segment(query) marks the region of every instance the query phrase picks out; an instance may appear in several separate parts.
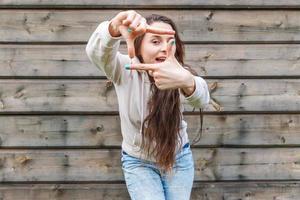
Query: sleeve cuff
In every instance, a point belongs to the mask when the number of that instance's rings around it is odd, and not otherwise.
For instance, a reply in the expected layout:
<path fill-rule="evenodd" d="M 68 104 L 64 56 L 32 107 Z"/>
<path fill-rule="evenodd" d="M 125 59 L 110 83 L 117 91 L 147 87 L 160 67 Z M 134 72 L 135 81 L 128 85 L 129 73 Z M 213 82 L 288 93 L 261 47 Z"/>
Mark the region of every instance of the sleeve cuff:
<path fill-rule="evenodd" d="M 208 104 L 209 102 L 210 97 L 209 94 L 208 87 L 204 79 L 198 76 L 194 76 L 195 84 L 195 89 L 193 93 L 189 96 L 185 97 L 185 100 L 189 102 L 189 104 L 194 106 L 195 107 L 203 107 L 203 106 Z"/>
<path fill-rule="evenodd" d="M 200 93 L 196 91 L 199 90 L 199 83 L 197 83 L 196 78 L 197 77 L 193 76 L 195 84 L 195 88 L 192 94 L 188 96 L 185 96 L 185 100 L 191 101 L 192 100 L 196 98 L 198 93 Z"/>
<path fill-rule="evenodd" d="M 116 37 L 112 37 L 108 30 L 110 21 L 104 21 L 97 27 L 96 32 L 102 36 L 101 39 L 102 45 L 106 47 L 110 47 L 110 48 L 117 44 L 123 37 L 123 36 Z"/>

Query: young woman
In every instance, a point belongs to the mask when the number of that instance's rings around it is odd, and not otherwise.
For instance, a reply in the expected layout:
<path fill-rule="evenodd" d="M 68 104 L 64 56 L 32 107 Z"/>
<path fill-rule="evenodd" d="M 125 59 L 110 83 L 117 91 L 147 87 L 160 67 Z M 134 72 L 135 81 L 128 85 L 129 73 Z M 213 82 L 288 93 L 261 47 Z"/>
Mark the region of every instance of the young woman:
<path fill-rule="evenodd" d="M 113 82 L 118 99 L 122 134 L 123 138 L 121 155 L 122 167 L 126 183 L 131 199 L 138 200 L 150 199 L 155 200 L 184 200 L 190 198 L 194 177 L 194 163 L 187 133 L 187 124 L 183 119 L 182 113 L 184 109 L 183 102 L 185 101 L 195 108 L 203 108 L 208 104 L 210 98 L 207 84 L 204 79 L 198 76 L 196 72 L 184 63 L 184 46 L 178 35 L 176 27 L 172 20 L 167 17 L 153 14 L 145 18 L 133 10 L 119 12 L 112 20 L 102 22 L 91 36 L 86 47 L 86 51 L 90 60 L 105 73 L 108 79 Z M 118 51 L 121 39 L 125 39 L 128 47 L 128 55 L 122 54 Z"/>

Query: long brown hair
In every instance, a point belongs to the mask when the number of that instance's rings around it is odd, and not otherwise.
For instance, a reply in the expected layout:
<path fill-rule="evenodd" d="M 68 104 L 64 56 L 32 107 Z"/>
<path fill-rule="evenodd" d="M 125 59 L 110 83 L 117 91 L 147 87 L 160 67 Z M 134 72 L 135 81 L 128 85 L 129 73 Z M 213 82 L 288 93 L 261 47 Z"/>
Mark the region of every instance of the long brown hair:
<path fill-rule="evenodd" d="M 148 156 L 153 155 L 161 169 L 165 171 L 172 171 L 172 167 L 175 162 L 175 159 L 177 142 L 182 146 L 182 139 L 180 135 L 180 128 L 182 117 L 180 110 L 180 96 L 179 89 L 175 89 L 159 90 L 155 85 L 155 84 L 151 84 L 150 88 L 152 95 L 148 103 L 149 109 L 149 115 L 147 116 L 142 124 L 142 140 L 141 149 L 145 150 Z M 175 32 L 176 50 L 175 57 L 182 66 L 194 75 L 198 75 L 196 71 L 184 63 L 184 45 L 179 36 L 176 26 L 172 20 L 165 16 L 154 14 L 146 17 L 147 22 L 150 26 L 154 22 L 163 22 L 169 24 Z M 142 63 L 144 62 L 140 51 L 141 43 L 145 35 L 142 35 L 136 38 L 134 43 L 136 55 Z M 201 120 L 200 136 L 196 142 L 198 142 L 202 134 L 202 126 L 203 120 L 202 111 L 200 108 L 200 122 Z M 148 74 L 150 81 L 154 83 L 154 79 Z"/>

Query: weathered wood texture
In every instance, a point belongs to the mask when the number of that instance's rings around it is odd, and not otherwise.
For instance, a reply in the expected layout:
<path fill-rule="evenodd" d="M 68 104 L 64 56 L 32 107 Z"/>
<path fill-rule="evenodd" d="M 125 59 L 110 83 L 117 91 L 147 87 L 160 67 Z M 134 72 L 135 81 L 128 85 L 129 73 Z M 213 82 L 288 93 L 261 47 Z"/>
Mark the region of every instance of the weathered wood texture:
<path fill-rule="evenodd" d="M 85 51 L 86 42 L 101 21 L 109 20 L 121 10 L 135 9 L 144 16 L 153 13 L 166 15 L 175 21 L 180 35 L 186 45 L 186 63 L 190 65 L 208 82 L 211 89 L 211 103 L 205 110 L 203 133 L 201 140 L 192 146 L 195 168 L 195 181 L 191 199 L 209 200 L 270 200 L 297 200 L 299 196 L 300 170 L 300 44 L 300 2 L 295 0 L 244 1 L 238 0 L 182 0 L 163 1 L 71 0 L 62 1 L 54 0 L 1 0 L 0 6 L 0 33 L 0 199 L 7 200 L 52 199 L 95 200 L 101 199 L 122 200 L 129 199 L 121 168 L 120 153 L 122 139 L 116 94 L 113 87 L 108 84 L 104 74 L 88 60 Z M 199 113 L 185 112 L 184 117 L 188 124 L 188 132 L 190 140 L 196 137 L 200 127 Z M 119 51 L 126 54 L 126 47 L 123 41 Z M 185 103 L 185 111 L 193 111 L 191 107 Z"/>
<path fill-rule="evenodd" d="M 2 197 L 7 200 L 24 199 L 22 200 L 41 199 L 48 199 L 63 200 L 67 199 L 78 200 L 93 200 L 97 199 L 122 200 L 130 200 L 125 184 L 98 184 L 92 183 L 90 184 L 18 184 L 0 185 L 0 193 Z M 278 199 L 293 200 L 300 195 L 299 185 L 296 181 L 292 182 L 283 182 L 278 183 L 266 182 L 250 182 L 246 183 L 240 182 L 218 182 L 208 183 L 204 182 L 198 183 L 194 183 L 192 193 L 191 200 L 200 200 L 204 199 L 219 200 L 219 199 L 226 200 L 240 199 L 251 200 L 273 200 Z"/>
<path fill-rule="evenodd" d="M 186 63 L 190 65 L 203 77 L 215 77 L 219 78 L 226 77 L 231 77 L 235 78 L 242 77 L 276 77 L 281 78 L 284 76 L 296 76 L 300 77 L 300 44 L 271 44 L 267 45 L 263 44 L 248 45 L 242 44 L 211 45 L 186 44 Z M 92 64 L 87 58 L 84 45 L 32 45 L 0 45 L 0 77 L 28 77 L 45 78 L 50 77 L 87 78 L 105 78 L 104 73 Z M 122 44 L 120 48 L 120 52 L 127 54 L 126 44 Z"/>
<path fill-rule="evenodd" d="M 0 181 L 6 182 L 25 181 L 119 181 L 124 180 L 121 167 L 120 149 L 74 149 L 70 150 L 66 149 L 48 150 L 34 150 L 2 149 L 0 156 L 1 164 Z M 300 164 L 299 162 L 300 148 L 204 148 L 206 149 L 197 148 L 192 150 L 195 166 L 195 181 L 204 181 L 237 180 L 243 181 L 246 180 L 300 180 Z"/>
<path fill-rule="evenodd" d="M 173 19 L 177 26 L 179 34 L 185 42 L 206 43 L 211 43 L 215 42 L 222 43 L 224 42 L 229 43 L 244 42 L 253 43 L 300 42 L 300 12 L 292 10 L 291 11 L 275 10 L 257 10 L 253 11 L 243 10 L 230 11 L 226 10 L 183 10 L 179 12 L 178 10 L 140 10 L 139 12 L 144 16 L 154 13 L 165 15 Z M 94 31 L 101 21 L 109 20 L 115 16 L 120 10 L 29 10 L 2 10 L 0 13 L 0 42 L 86 42 L 93 31 Z"/>
<path fill-rule="evenodd" d="M 14 116 L 0 115 L 0 136 L 2 148 L 53 148 L 57 147 L 64 148 L 84 148 L 120 148 L 122 140 L 119 116 L 113 115 L 83 115 L 79 116 L 75 115 L 34 115 Z M 262 147 L 277 146 L 285 147 L 294 146 L 300 147 L 299 143 L 300 139 L 300 114 L 273 114 L 247 115 L 240 114 L 236 115 L 205 115 L 202 139 L 193 147 L 204 147 L 209 146 L 213 147 L 224 146 L 254 146 L 258 145 Z M 199 116 L 195 115 L 184 115 L 184 118 L 188 124 L 188 130 L 189 138 L 191 139 L 196 137 L 200 127 Z"/>
<path fill-rule="evenodd" d="M 11 112 L 21 112 L 42 111 L 46 112 L 63 111 L 83 112 L 87 111 L 94 112 L 103 112 L 118 111 L 117 97 L 113 86 L 109 86 L 106 80 L 22 80 L 4 79 L 0 81 L 0 90 L 1 94 L 0 101 L 0 113 Z M 211 79 L 207 81 L 210 87 L 216 85 L 215 89 L 211 91 L 211 104 L 205 108 L 205 111 L 235 111 L 242 112 L 249 111 L 253 112 L 258 111 L 265 111 L 269 112 L 278 111 L 291 111 L 295 112 L 300 110 L 300 79 L 236 79 L 238 80 L 230 79 Z M 185 111 L 191 111 L 194 109 L 184 101 Z M 131 101 L 135 101 L 133 98 Z"/>
<path fill-rule="evenodd" d="M 240 0 L 209 0 L 211 1 L 203 0 L 166 0 L 162 1 L 156 0 L 149 1 L 121 0 L 123 1 L 117 0 L 63 0 L 65 1 L 55 0 L 2 0 L 0 3 L 0 7 L 5 8 L 27 8 L 31 7 L 36 8 L 63 7 L 90 8 L 169 8 L 167 9 L 174 8 L 231 8 L 229 9 L 236 8 L 248 8 L 246 9 L 253 8 L 300 8 L 300 2 L 296 0 L 267 0 L 269 1 L 255 0 L 248 1 Z"/>

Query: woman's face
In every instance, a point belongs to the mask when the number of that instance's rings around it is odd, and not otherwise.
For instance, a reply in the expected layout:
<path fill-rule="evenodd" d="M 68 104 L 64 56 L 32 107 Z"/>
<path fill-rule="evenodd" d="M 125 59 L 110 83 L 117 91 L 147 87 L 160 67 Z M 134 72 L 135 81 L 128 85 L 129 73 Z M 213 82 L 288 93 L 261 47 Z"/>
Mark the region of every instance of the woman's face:
<path fill-rule="evenodd" d="M 161 62 L 165 60 L 167 56 L 167 47 L 170 41 L 170 40 L 175 38 L 174 35 L 162 35 L 150 33 L 145 33 L 145 34 L 141 43 L 141 55 L 144 61 L 144 63 L 156 63 Z M 165 29 L 172 30 L 172 26 L 166 23 L 162 22 L 153 22 L 150 26 L 152 27 Z"/>

